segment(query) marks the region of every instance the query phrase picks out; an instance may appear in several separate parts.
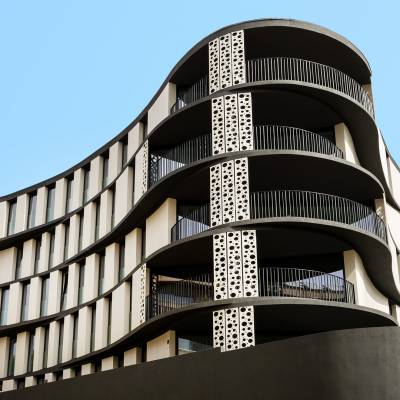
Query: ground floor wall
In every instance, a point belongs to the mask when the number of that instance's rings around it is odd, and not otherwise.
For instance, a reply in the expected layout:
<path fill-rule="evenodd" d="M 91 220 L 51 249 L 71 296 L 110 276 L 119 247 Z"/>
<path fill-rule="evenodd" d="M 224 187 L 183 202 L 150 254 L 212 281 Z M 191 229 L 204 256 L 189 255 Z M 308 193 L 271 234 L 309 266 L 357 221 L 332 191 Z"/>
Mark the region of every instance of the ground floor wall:
<path fill-rule="evenodd" d="M 297 399 L 340 400 L 348 399 L 389 400 L 400 399 L 400 327 L 386 327 L 384 328 L 367 328 L 327 332 L 276 341 L 241 350 L 221 353 L 217 350 L 195 353 L 132 366 L 4 393 L 0 395 L 0 399 L 32 400 L 37 399 L 45 400 L 57 398 L 59 400 L 75 398 L 103 400 L 132 399 L 190 399 L 194 400 L 215 399 L 264 399 L 269 398 L 277 400 L 293 398 Z"/>

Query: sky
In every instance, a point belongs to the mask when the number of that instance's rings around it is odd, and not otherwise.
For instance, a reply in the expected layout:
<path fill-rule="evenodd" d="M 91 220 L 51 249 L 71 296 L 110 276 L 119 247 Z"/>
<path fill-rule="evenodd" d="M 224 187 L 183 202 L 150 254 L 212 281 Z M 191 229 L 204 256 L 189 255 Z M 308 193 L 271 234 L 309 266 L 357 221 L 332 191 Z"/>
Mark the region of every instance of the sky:
<path fill-rule="evenodd" d="M 316 23 L 345 36 L 357 46 L 369 60 L 373 73 L 372 78 L 377 122 L 393 157 L 400 162 L 400 129 L 397 125 L 399 106 L 400 81 L 399 76 L 400 0 L 337 0 L 333 1 L 313 0 L 244 0 L 185 1 L 71 0 L 66 1 L 42 0 L 0 1 L 0 195 L 8 194 L 60 173 L 79 162 L 116 135 L 132 121 L 147 104 L 178 60 L 197 42 L 210 33 L 226 25 L 252 19 L 267 18 L 290 18 Z"/>

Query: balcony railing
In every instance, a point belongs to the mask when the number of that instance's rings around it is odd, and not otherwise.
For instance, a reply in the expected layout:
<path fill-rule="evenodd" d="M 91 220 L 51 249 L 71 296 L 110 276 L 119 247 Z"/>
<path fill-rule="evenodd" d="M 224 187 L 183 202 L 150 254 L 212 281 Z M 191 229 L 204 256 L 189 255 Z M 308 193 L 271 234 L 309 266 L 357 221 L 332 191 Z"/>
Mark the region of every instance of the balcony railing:
<path fill-rule="evenodd" d="M 292 217 L 317 219 L 331 221 L 346 224 L 366 231 L 376 236 L 385 241 L 387 241 L 385 224 L 372 208 L 366 206 L 351 200 L 332 195 L 300 190 L 274 190 L 272 191 L 254 192 L 250 194 L 250 209 L 251 219 L 264 218 L 277 218 Z"/>
<path fill-rule="evenodd" d="M 272 268 L 260 267 L 258 273 L 259 297 L 286 297 L 312 299 L 347 303 L 351 304 L 355 303 L 354 289 L 351 283 L 338 276 L 313 270 L 292 268 Z M 188 278 L 180 279 L 163 277 L 153 274 L 150 294 L 146 299 L 146 313 L 147 319 L 178 309 L 195 304 L 214 300 L 214 286 L 212 273 L 204 273 Z"/>
<path fill-rule="evenodd" d="M 150 187 L 166 175 L 184 166 L 195 162 L 207 157 L 211 156 L 211 135 L 203 135 L 198 137 L 188 140 L 171 149 L 162 152 L 152 153 L 150 158 L 149 177 L 149 185 Z"/>
<path fill-rule="evenodd" d="M 340 71 L 332 67 L 315 62 L 294 58 L 276 57 L 270 58 L 263 58 L 247 60 L 246 64 L 247 82 L 268 81 L 296 81 L 305 82 L 336 90 L 350 97 L 359 103 L 369 114 L 374 115 L 373 104 L 368 94 L 362 86 L 352 78 Z"/>
<path fill-rule="evenodd" d="M 171 108 L 171 114 L 177 111 L 191 103 L 199 100 L 207 96 L 208 96 L 209 92 L 208 75 L 206 75 L 198 81 L 188 88 L 184 90 L 179 94 L 176 102 Z"/>
<path fill-rule="evenodd" d="M 171 229 L 171 241 L 173 242 L 177 240 L 185 238 L 202 232 L 206 230 L 210 227 L 210 217 L 209 204 L 207 203 L 195 208 L 191 210 L 184 216 L 180 218 L 177 222 Z"/>
<path fill-rule="evenodd" d="M 343 158 L 343 153 L 333 142 L 321 135 L 302 129 L 294 127 L 274 125 L 261 125 L 257 126 L 254 126 L 254 132 L 255 150 L 293 150 L 313 152 Z"/>

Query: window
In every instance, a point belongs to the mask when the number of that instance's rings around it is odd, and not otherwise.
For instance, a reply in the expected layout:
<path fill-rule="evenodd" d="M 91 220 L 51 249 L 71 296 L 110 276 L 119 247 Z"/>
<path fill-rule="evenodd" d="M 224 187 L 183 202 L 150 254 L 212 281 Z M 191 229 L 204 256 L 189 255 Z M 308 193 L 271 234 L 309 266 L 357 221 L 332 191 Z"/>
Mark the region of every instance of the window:
<path fill-rule="evenodd" d="M 42 279 L 41 298 L 40 312 L 40 316 L 44 316 L 47 315 L 48 305 L 49 280 L 49 276 L 46 277 Z"/>
<path fill-rule="evenodd" d="M 54 248 L 55 236 L 54 232 L 51 232 L 50 237 L 49 254 L 49 263 L 48 267 L 50 268 L 53 266 L 54 260 Z"/>
<path fill-rule="evenodd" d="M 97 241 L 99 237 L 100 216 L 100 201 L 97 201 L 95 204 L 96 209 L 95 222 L 95 241 Z"/>
<path fill-rule="evenodd" d="M 9 287 L 4 287 L 2 288 L 1 297 L 1 302 L 0 321 L 0 325 L 6 325 L 7 323 L 8 310 L 9 296 Z"/>
<path fill-rule="evenodd" d="M 125 242 L 121 242 L 119 245 L 119 281 L 123 281 L 122 280 L 124 277 L 125 270 L 124 272 L 125 266 Z"/>
<path fill-rule="evenodd" d="M 96 308 L 97 307 L 93 306 L 91 308 L 91 329 L 90 346 L 90 350 L 91 352 L 94 351 L 95 345 L 95 331 L 96 313 Z"/>
<path fill-rule="evenodd" d="M 125 142 L 122 142 L 122 164 L 121 168 L 126 165 L 128 156 L 128 145 L 125 140 Z"/>
<path fill-rule="evenodd" d="M 40 259 L 41 243 L 41 238 L 39 238 L 37 240 L 36 238 L 35 256 L 34 269 L 34 273 L 35 275 L 38 271 L 39 263 Z"/>
<path fill-rule="evenodd" d="M 141 235 L 141 259 L 143 262 L 146 256 L 146 230 L 144 226 L 141 230 L 142 234 Z"/>
<path fill-rule="evenodd" d="M 77 216 L 79 216 L 79 229 L 78 246 L 78 250 L 79 252 L 82 248 L 83 236 L 83 213 L 81 213 Z"/>
<path fill-rule="evenodd" d="M 44 339 L 43 358 L 43 368 L 47 368 L 48 362 L 48 353 L 49 335 L 49 327 L 47 326 L 43 329 L 45 329 L 44 334 Z"/>
<path fill-rule="evenodd" d="M 81 304 L 83 300 L 84 283 L 85 275 L 85 265 L 83 264 L 82 263 L 79 267 L 79 277 L 78 296 L 78 304 Z"/>
<path fill-rule="evenodd" d="M 46 219 L 47 223 L 48 222 L 54 219 L 54 213 L 55 193 L 55 188 L 54 186 L 48 188 L 47 199 Z"/>
<path fill-rule="evenodd" d="M 14 374 L 15 357 L 16 349 L 16 337 L 13 337 L 10 339 L 8 364 L 7 375 L 10 376 Z"/>
<path fill-rule="evenodd" d="M 103 157 L 103 167 L 102 188 L 104 188 L 108 183 L 109 164 L 109 158 L 108 154 L 105 154 Z"/>
<path fill-rule="evenodd" d="M 8 220 L 7 235 L 10 235 L 15 233 L 16 216 L 16 212 L 17 202 L 15 201 L 9 203 L 9 211 Z"/>
<path fill-rule="evenodd" d="M 110 344 L 111 340 L 111 331 L 112 313 L 112 300 L 111 295 L 108 299 L 108 315 L 107 334 L 107 344 Z"/>
<path fill-rule="evenodd" d="M 27 368 L 27 372 L 32 372 L 33 370 L 34 351 L 35 332 L 30 332 L 28 350 Z"/>
<path fill-rule="evenodd" d="M 37 198 L 37 193 L 34 193 L 29 196 L 28 221 L 28 229 L 34 227 L 35 225 L 36 208 Z"/>
<path fill-rule="evenodd" d="M 129 321 L 128 319 L 129 330 L 132 330 L 132 285 L 129 281 L 128 285 L 129 283 Z"/>
<path fill-rule="evenodd" d="M 83 194 L 83 203 L 87 203 L 86 202 L 88 198 L 89 180 L 90 168 L 88 168 L 84 170 L 84 177 Z"/>
<path fill-rule="evenodd" d="M 60 308 L 61 310 L 65 310 L 66 306 L 67 295 L 68 285 L 68 266 L 66 269 L 62 271 L 62 282 L 61 291 Z"/>
<path fill-rule="evenodd" d="M 21 313 L 20 317 L 21 321 L 26 321 L 28 318 L 28 313 L 29 295 L 30 285 L 30 281 L 28 281 L 23 283 L 22 294 Z"/>
<path fill-rule="evenodd" d="M 77 313 L 73 315 L 73 329 L 72 348 L 72 356 L 74 359 L 77 355 L 77 345 L 78 327 L 78 315 Z"/>
<path fill-rule="evenodd" d="M 59 336 L 58 349 L 57 360 L 58 358 L 58 363 L 61 363 L 62 361 L 63 342 L 64 338 L 64 319 L 61 319 L 59 322 Z"/>
<path fill-rule="evenodd" d="M 115 227 L 114 226 L 115 221 L 115 195 L 114 190 L 111 190 L 111 203 L 112 201 L 111 208 L 111 228 Z"/>
<path fill-rule="evenodd" d="M 104 285 L 105 267 L 105 255 L 103 254 L 101 254 L 99 260 L 99 276 L 98 289 L 98 293 L 99 297 L 103 292 L 104 290 Z"/>
<path fill-rule="evenodd" d="M 67 184 L 66 203 L 66 213 L 70 212 L 72 208 L 72 204 L 73 184 L 73 178 L 71 177 L 69 178 L 67 178 Z"/>
<path fill-rule="evenodd" d="M 64 237 L 64 259 L 65 261 L 68 257 L 69 238 L 69 230 L 70 226 L 69 223 L 67 223 L 63 226 L 65 226 Z"/>
<path fill-rule="evenodd" d="M 21 267 L 22 263 L 23 249 L 19 247 L 17 249 L 16 263 L 15 268 L 15 278 L 16 280 L 21 278 Z"/>

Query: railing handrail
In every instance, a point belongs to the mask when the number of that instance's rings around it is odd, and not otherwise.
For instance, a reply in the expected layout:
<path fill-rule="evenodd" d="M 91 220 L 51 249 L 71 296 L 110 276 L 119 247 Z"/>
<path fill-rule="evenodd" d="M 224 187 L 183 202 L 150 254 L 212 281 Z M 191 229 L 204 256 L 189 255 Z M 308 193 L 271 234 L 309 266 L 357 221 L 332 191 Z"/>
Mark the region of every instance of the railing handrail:
<path fill-rule="evenodd" d="M 208 74 L 201 78 L 181 93 L 177 98 L 177 100 L 170 110 L 171 114 L 179 110 L 189 104 L 199 100 L 209 95 Z"/>
<path fill-rule="evenodd" d="M 251 219 L 262 218 L 275 218 L 294 217 L 319 219 L 342 223 L 361 229 L 373 234 L 386 242 L 387 242 L 386 227 L 384 222 L 371 207 L 368 207 L 353 200 L 330 194 L 301 190 L 291 190 L 277 190 L 254 192 L 250 193 L 250 209 Z"/>
<path fill-rule="evenodd" d="M 332 141 L 317 133 L 300 128 L 290 126 L 278 125 L 254 125 L 255 150 L 268 149 L 272 149 L 276 150 L 283 149 L 308 151 L 322 154 L 331 155 L 344 159 L 343 153 Z"/>
<path fill-rule="evenodd" d="M 290 57 L 265 57 L 246 60 L 246 66 L 247 82 L 264 81 L 276 81 L 285 80 L 306 82 L 333 89 L 345 94 L 357 101 L 370 114 L 374 117 L 374 112 L 373 103 L 366 90 L 353 78 L 341 71 L 333 67 L 313 61 Z"/>

